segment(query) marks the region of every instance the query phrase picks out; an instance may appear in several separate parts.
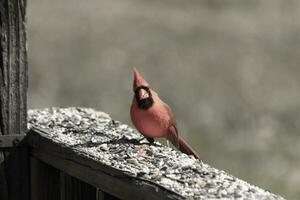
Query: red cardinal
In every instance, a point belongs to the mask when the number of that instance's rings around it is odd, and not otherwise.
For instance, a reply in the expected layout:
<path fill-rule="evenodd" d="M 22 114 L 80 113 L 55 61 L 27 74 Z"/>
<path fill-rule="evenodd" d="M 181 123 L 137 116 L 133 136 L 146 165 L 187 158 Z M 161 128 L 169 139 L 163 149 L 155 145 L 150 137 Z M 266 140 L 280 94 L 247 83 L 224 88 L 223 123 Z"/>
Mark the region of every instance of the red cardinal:
<path fill-rule="evenodd" d="M 153 142 L 155 138 L 165 138 L 171 142 L 180 151 L 189 155 L 192 155 L 196 158 L 201 160 L 201 157 L 189 146 L 187 142 L 182 139 L 179 135 L 176 126 L 176 121 L 171 110 L 168 105 L 163 102 L 158 96 L 156 92 L 149 88 L 149 85 L 136 68 L 134 68 L 134 80 L 133 85 L 134 95 L 131 107 L 131 119 L 133 123 L 139 132 L 145 136 L 148 140 Z"/>

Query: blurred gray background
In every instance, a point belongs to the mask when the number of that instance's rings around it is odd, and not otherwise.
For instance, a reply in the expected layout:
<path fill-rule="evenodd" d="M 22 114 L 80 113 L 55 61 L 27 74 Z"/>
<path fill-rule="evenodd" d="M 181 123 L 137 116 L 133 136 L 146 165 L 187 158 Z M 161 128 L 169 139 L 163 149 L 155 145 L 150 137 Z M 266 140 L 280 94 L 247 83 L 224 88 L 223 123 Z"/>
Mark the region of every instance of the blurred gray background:
<path fill-rule="evenodd" d="M 57 106 L 75 106 L 90 107 L 107 112 L 114 118 L 130 125 L 129 110 L 132 98 L 132 66 L 137 66 L 151 85 L 172 108 L 176 116 L 180 132 L 204 158 L 205 162 L 224 170 L 249 182 L 290 199 L 300 199 L 300 46 L 300 1 L 268 0 L 263 1 L 253 0 L 188 0 L 88 0 L 28 0 L 29 80 L 29 108 L 39 108 Z"/>

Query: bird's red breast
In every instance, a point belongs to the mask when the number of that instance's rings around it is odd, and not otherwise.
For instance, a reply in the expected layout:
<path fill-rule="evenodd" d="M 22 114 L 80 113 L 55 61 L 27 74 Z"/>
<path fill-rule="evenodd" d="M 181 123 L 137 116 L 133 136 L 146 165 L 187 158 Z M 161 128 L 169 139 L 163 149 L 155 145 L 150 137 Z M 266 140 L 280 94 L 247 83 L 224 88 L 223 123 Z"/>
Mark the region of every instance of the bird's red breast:
<path fill-rule="evenodd" d="M 151 90 L 153 100 L 153 104 L 150 108 L 146 110 L 138 108 L 138 104 L 136 98 L 134 97 L 132 101 L 131 112 L 131 118 L 133 123 L 138 130 L 145 136 L 151 138 L 162 137 L 166 137 L 167 135 L 168 129 L 170 125 L 173 120 L 169 114 L 170 111 L 168 109 L 162 101 L 160 100 L 155 92 Z"/>

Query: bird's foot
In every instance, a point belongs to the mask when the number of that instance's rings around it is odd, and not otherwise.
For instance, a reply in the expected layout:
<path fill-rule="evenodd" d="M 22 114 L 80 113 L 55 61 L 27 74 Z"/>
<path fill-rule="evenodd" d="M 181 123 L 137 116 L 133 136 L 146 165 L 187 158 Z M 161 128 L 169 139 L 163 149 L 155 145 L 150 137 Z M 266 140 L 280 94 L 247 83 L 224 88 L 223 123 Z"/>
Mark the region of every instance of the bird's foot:
<path fill-rule="evenodd" d="M 142 143 L 140 142 L 146 139 L 148 142 L 148 143 L 153 144 L 154 143 L 154 139 L 152 138 L 144 137 L 138 140 L 139 143 Z"/>
<path fill-rule="evenodd" d="M 146 137 L 146 138 L 150 144 L 153 144 L 155 140 L 152 138 Z"/>
<path fill-rule="evenodd" d="M 145 144 L 150 145 L 157 146 L 161 146 L 161 144 L 157 142 L 156 143 L 154 138 L 143 137 L 145 138 L 142 138 L 138 140 L 137 140 L 139 144 L 144 145 L 144 144 L 147 145 Z M 143 142 L 141 141 L 145 140 L 146 138 L 147 142 Z"/>

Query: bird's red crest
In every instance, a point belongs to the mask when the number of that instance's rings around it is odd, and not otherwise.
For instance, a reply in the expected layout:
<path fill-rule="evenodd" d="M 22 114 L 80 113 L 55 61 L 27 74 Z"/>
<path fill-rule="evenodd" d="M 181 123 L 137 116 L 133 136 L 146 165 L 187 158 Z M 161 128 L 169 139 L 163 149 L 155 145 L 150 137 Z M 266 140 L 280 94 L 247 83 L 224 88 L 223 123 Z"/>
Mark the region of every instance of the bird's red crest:
<path fill-rule="evenodd" d="M 138 70 L 134 67 L 133 66 L 134 76 L 133 89 L 134 91 L 137 87 L 142 86 L 149 86 L 149 84 L 147 82 L 142 76 Z"/>

